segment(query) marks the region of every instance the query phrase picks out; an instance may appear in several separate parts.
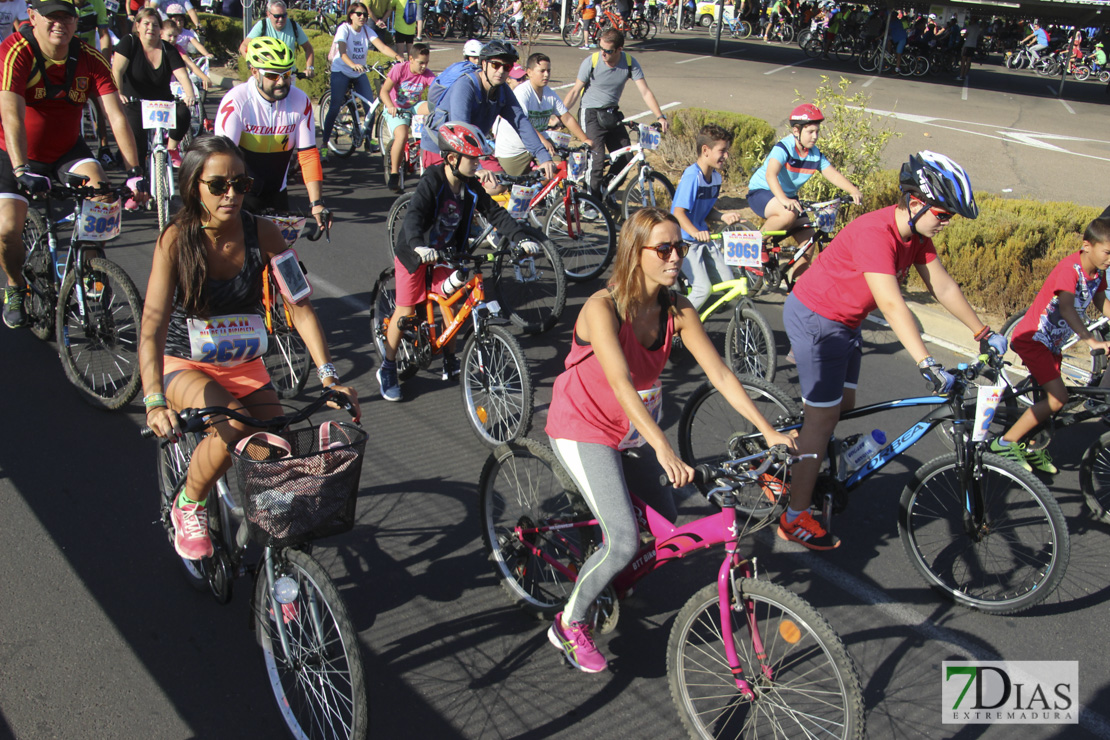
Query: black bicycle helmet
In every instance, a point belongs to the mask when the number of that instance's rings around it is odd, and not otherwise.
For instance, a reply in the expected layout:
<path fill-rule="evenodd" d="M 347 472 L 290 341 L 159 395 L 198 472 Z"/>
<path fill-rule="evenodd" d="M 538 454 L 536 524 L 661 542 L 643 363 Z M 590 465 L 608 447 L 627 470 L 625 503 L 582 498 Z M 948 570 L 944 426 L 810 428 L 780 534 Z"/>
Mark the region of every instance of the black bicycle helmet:
<path fill-rule="evenodd" d="M 493 59 L 503 59 L 513 62 L 519 59 L 519 55 L 512 45 L 498 38 L 487 43 L 483 46 L 479 57 L 481 61 L 487 61 Z"/>
<path fill-rule="evenodd" d="M 947 156 L 929 151 L 923 151 L 910 157 L 909 161 L 902 165 L 900 173 L 900 186 L 903 193 L 911 194 L 930 205 L 974 220 L 979 213 L 968 174 L 962 167 Z"/>

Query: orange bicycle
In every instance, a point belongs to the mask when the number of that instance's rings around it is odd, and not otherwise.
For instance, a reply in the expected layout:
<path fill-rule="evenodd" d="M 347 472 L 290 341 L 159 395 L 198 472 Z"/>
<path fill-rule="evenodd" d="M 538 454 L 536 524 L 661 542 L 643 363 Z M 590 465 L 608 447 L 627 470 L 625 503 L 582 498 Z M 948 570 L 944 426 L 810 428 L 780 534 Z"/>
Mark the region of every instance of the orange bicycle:
<path fill-rule="evenodd" d="M 533 412 L 533 391 L 524 353 L 516 339 L 504 326 L 509 321 L 497 317 L 501 310 L 496 301 L 487 302 L 482 269 L 517 248 L 500 246 L 494 253 L 442 255 L 436 269 L 428 269 L 428 297 L 413 317 L 406 317 L 401 326 L 402 339 L 396 357 L 398 378 L 403 381 L 413 377 L 419 369 L 426 369 L 470 319 L 473 329 L 462 351 L 460 384 L 466 415 L 471 427 L 483 442 L 492 447 L 523 437 L 528 430 Z M 386 332 L 396 306 L 395 268 L 391 266 L 382 272 L 372 291 L 370 314 L 374 345 L 382 360 L 386 355 Z M 447 297 L 431 290 L 434 274 L 443 270 L 441 263 L 460 273 L 465 281 Z M 471 243 L 480 244 L 493 232 L 490 224 Z"/>

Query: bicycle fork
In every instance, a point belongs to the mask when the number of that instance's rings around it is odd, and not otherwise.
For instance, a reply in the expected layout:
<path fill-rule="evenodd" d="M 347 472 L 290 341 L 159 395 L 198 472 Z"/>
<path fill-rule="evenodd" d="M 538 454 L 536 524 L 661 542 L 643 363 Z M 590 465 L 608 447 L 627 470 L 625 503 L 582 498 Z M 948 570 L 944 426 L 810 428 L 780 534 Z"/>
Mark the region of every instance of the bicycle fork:
<path fill-rule="evenodd" d="M 719 570 L 717 582 L 719 599 L 719 610 L 721 622 L 721 632 L 726 658 L 733 676 L 737 689 L 746 701 L 755 701 L 755 691 L 750 681 L 746 679 L 737 653 L 733 628 L 734 611 L 739 615 L 742 611 L 751 631 L 752 643 L 756 658 L 762 663 L 766 656 L 762 641 L 758 631 L 753 606 L 742 599 L 738 579 L 754 577 L 754 559 L 750 568 L 748 561 L 741 561 L 738 554 L 738 542 L 733 541 L 726 544 L 726 555 Z M 769 679 L 773 678 L 770 666 L 763 665 L 764 676 Z M 735 597 L 735 608 L 732 601 Z"/>

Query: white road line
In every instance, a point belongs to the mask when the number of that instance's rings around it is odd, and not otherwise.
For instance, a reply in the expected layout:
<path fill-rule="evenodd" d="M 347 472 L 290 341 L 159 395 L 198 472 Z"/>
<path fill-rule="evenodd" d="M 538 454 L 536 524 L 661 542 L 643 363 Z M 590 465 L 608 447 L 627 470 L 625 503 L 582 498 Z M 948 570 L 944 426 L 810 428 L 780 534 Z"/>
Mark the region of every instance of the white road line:
<path fill-rule="evenodd" d="M 687 59 L 675 62 L 675 64 L 684 64 L 698 61 L 702 61 L 711 58 L 707 56 L 694 56 L 694 57 Z"/>
<path fill-rule="evenodd" d="M 968 82 L 967 78 L 965 78 L 961 93 L 961 97 L 965 102 L 968 98 Z"/>
<path fill-rule="evenodd" d="M 1074 115 L 1075 113 L 1074 109 L 1070 105 L 1069 103 L 1061 98 L 1058 98 L 1059 101 L 1065 108 L 1069 113 Z"/>
<path fill-rule="evenodd" d="M 878 75 L 872 75 L 863 85 L 864 88 L 871 86 L 879 77 Z"/>
<path fill-rule="evenodd" d="M 779 67 L 775 69 L 768 71 L 763 74 L 770 75 L 775 73 L 801 64 L 805 64 L 811 61 L 810 59 L 806 58 L 791 64 Z"/>
<path fill-rule="evenodd" d="M 570 83 L 550 88 L 553 90 L 560 90 L 569 88 L 573 87 L 575 83 L 571 82 L 573 83 Z"/>
<path fill-rule="evenodd" d="M 457 47 L 433 47 L 435 48 L 430 48 L 429 52 L 433 52 L 452 51 Z"/>
<path fill-rule="evenodd" d="M 632 116 L 626 116 L 625 121 L 631 121 L 645 116 L 652 115 L 652 111 L 648 110 Z M 673 102 L 660 106 L 660 110 L 667 110 L 681 105 L 681 102 Z"/>
<path fill-rule="evenodd" d="M 741 48 L 742 49 L 737 49 L 733 51 L 727 52 L 721 55 L 722 56 L 730 56 L 732 55 L 744 53 L 745 49 Z"/>
<path fill-rule="evenodd" d="M 326 294 L 328 297 L 337 299 L 345 305 L 357 313 L 369 312 L 371 306 L 353 297 L 349 292 L 342 289 L 318 275 L 313 275 L 310 279 L 311 284 L 316 292 Z"/>

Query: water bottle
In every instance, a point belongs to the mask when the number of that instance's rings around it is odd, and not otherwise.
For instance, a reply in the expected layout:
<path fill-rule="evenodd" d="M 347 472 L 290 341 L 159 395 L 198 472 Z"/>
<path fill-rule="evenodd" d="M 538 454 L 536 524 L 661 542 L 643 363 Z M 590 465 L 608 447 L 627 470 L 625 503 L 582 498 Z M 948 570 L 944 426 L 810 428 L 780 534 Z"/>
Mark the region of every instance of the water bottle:
<path fill-rule="evenodd" d="M 462 269 L 458 269 L 447 277 L 442 284 L 441 291 L 444 296 L 450 296 L 468 281 L 468 276 Z"/>
<path fill-rule="evenodd" d="M 876 429 L 868 434 L 858 436 L 858 438 L 843 454 L 844 468 L 846 472 L 852 472 L 858 469 L 868 462 L 887 442 L 886 436 L 883 431 Z M 851 440 L 846 440 L 846 444 Z"/>

